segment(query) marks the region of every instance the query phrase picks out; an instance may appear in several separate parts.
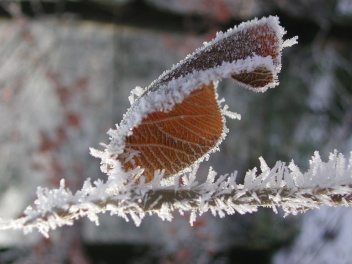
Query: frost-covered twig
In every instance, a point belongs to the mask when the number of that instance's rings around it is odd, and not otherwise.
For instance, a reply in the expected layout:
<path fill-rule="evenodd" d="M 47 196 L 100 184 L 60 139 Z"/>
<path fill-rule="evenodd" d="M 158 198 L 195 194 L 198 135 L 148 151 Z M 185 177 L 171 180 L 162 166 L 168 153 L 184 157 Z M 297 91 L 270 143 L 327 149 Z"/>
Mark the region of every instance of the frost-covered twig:
<path fill-rule="evenodd" d="M 88 179 L 81 190 L 73 194 L 69 190 L 65 189 L 63 180 L 59 189 L 50 190 L 41 188 L 38 189 L 38 198 L 34 203 L 34 207 L 28 207 L 25 212 L 25 216 L 16 220 L 0 220 L 0 229 L 21 229 L 27 232 L 37 229 L 47 236 L 49 230 L 64 225 L 71 225 L 76 218 L 87 217 L 98 224 L 98 214 L 108 212 L 112 215 L 119 215 L 127 220 L 132 219 L 138 226 L 146 214 L 155 214 L 164 220 L 172 220 L 174 211 L 182 212 L 191 212 L 190 220 L 192 224 L 197 215 L 210 211 L 215 215 L 223 216 L 237 212 L 241 214 L 255 212 L 260 207 L 270 207 L 276 212 L 278 208 L 282 208 L 286 214 L 294 214 L 324 205 L 331 206 L 350 206 L 352 202 L 352 157 L 348 162 L 343 155 L 337 151 L 331 153 L 328 161 L 323 163 L 317 151 L 313 156 L 308 171 L 304 173 L 292 162 L 287 166 L 284 162 L 279 162 L 271 169 L 266 165 L 265 161 L 261 158 L 260 174 L 256 168 L 247 172 L 244 184 L 236 184 L 236 173 L 216 177 L 216 173 L 210 169 L 207 180 L 201 184 L 191 180 L 180 186 L 165 187 L 161 185 L 161 176 L 148 183 L 132 183 L 122 186 L 118 179 L 110 179 L 105 183 L 98 181 L 92 185 Z"/>

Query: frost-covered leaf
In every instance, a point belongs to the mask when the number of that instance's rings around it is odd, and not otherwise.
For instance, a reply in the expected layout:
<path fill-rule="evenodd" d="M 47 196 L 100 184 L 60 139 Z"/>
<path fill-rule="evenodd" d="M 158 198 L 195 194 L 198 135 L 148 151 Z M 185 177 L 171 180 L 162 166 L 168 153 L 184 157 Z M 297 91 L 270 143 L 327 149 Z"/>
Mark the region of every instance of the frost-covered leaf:
<path fill-rule="evenodd" d="M 138 87 L 131 92 L 130 101 L 132 105 L 115 131 L 110 131 L 111 141 L 101 158 L 106 173 L 113 174 L 113 164 L 117 161 L 121 162 L 123 170 L 127 171 L 139 168 L 144 170 L 142 175 L 147 183 L 151 181 L 157 171 L 163 171 L 165 179 L 191 170 L 194 165 L 207 158 L 210 153 L 216 151 L 228 131 L 225 124 L 225 116 L 239 119 L 240 115 L 229 111 L 227 105 L 222 105 L 222 101 L 218 101 L 216 89 L 218 82 L 224 78 L 234 78 L 239 84 L 256 91 L 263 91 L 278 84 L 277 75 L 281 68 L 281 52 L 283 48 L 295 44 L 295 39 L 284 42 L 282 38 L 285 32 L 280 25 L 277 17 L 268 17 L 243 23 L 224 33 L 219 32 L 215 38 L 177 64 L 170 70 L 165 72 L 156 80 L 145 89 Z M 95 156 L 100 154 L 95 152 Z"/>

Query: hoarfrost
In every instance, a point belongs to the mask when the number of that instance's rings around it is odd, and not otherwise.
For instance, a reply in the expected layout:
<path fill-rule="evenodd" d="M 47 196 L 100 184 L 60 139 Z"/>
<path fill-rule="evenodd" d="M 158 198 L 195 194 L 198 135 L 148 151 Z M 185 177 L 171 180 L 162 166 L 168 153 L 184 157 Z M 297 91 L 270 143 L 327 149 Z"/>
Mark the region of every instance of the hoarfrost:
<path fill-rule="evenodd" d="M 282 45 L 284 47 L 290 47 L 298 43 L 298 37 L 296 36 L 290 39 L 285 40 Z"/>
<path fill-rule="evenodd" d="M 194 222 L 197 216 L 210 210 L 213 214 L 222 217 L 236 212 L 242 214 L 256 212 L 259 206 L 270 207 L 277 213 L 277 208 L 282 208 L 286 214 L 294 214 L 311 209 L 318 208 L 322 205 L 335 206 L 339 205 L 348 206 L 352 203 L 351 195 L 352 189 L 352 161 L 347 159 L 340 153 L 333 151 L 326 162 L 322 161 L 317 151 L 310 161 L 310 168 L 304 173 L 291 162 L 288 166 L 279 161 L 273 168 L 269 168 L 262 157 L 260 174 L 255 168 L 249 171 L 246 176 L 244 185 L 235 183 L 236 173 L 217 177 L 216 172 L 210 168 L 206 182 L 200 184 L 193 181 L 194 176 L 190 177 L 188 184 L 177 186 L 163 186 L 159 177 L 155 177 L 155 181 L 147 183 L 132 183 L 123 185 L 115 178 L 109 178 L 106 182 L 96 181 L 92 184 L 88 178 L 85 182 L 82 189 L 74 194 L 65 188 L 64 180 L 60 182 L 60 188 L 51 190 L 39 187 L 37 193 L 38 197 L 32 206 L 27 207 L 22 218 L 14 220 L 0 220 L 0 229 L 21 229 L 26 233 L 36 229 L 47 237 L 49 231 L 63 225 L 72 225 L 75 219 L 85 217 L 98 224 L 98 214 L 109 212 L 113 215 L 122 216 L 127 222 L 129 215 L 135 224 L 139 225 L 147 213 L 158 215 L 162 220 L 172 221 L 174 211 L 184 212 L 190 211 L 190 223 Z M 300 178 L 300 181 L 291 181 L 292 178 Z"/>

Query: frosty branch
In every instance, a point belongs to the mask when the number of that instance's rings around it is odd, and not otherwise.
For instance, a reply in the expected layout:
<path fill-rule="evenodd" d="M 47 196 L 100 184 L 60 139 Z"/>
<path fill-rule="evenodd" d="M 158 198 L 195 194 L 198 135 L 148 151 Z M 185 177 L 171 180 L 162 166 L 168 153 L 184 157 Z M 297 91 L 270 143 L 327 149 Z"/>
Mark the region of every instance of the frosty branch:
<path fill-rule="evenodd" d="M 88 178 L 81 189 L 74 194 L 65 187 L 64 179 L 60 184 L 60 188 L 51 190 L 39 187 L 37 193 L 37 200 L 25 210 L 23 217 L 15 220 L 0 220 L 0 229 L 19 229 L 29 232 L 36 228 L 47 237 L 49 231 L 63 225 L 71 225 L 77 218 L 86 217 L 98 224 L 98 214 L 109 212 L 127 219 L 131 218 L 138 226 L 146 214 L 157 214 L 161 219 L 171 220 L 173 210 L 182 213 L 189 211 L 191 225 L 197 216 L 209 211 L 221 217 L 237 212 L 241 214 L 254 212 L 260 207 L 282 208 L 286 214 L 293 214 L 324 205 L 334 206 L 341 205 L 350 205 L 352 201 L 352 158 L 347 162 L 344 156 L 336 151 L 331 154 L 327 162 L 323 162 L 317 152 L 312 157 L 309 170 L 304 173 L 292 162 L 288 165 L 279 161 L 273 168 L 269 168 L 262 157 L 259 173 L 256 168 L 246 172 L 244 184 L 236 184 L 236 173 L 218 176 L 211 168 L 204 183 L 197 183 L 196 176 L 198 165 L 212 153 L 217 150 L 228 132 L 225 117 L 240 119 L 240 115 L 229 111 L 223 100 L 218 100 L 217 85 L 223 78 L 232 78 L 241 85 L 252 90 L 263 92 L 278 85 L 277 76 L 281 69 L 281 53 L 283 49 L 296 43 L 296 38 L 283 41 L 284 30 L 279 24 L 278 17 L 270 17 L 243 23 L 225 33 L 218 33 L 216 38 L 164 73 L 149 86 L 144 89 L 137 87 L 131 93 L 130 99 L 131 105 L 118 127 L 109 131 L 110 141 L 103 151 L 91 149 L 91 154 L 101 159 L 101 170 L 109 176 L 106 182 L 99 180 L 92 184 Z"/>
<path fill-rule="evenodd" d="M 200 184 L 194 181 L 195 172 L 182 185 L 163 187 L 161 185 L 162 174 L 149 183 L 122 185 L 119 179 L 110 178 L 106 183 L 97 180 L 93 186 L 88 179 L 82 189 L 74 194 L 65 188 L 63 180 L 59 189 L 52 190 L 39 188 L 37 193 L 38 198 L 35 202 L 35 208 L 28 207 L 25 212 L 25 216 L 19 219 L 8 221 L 2 220 L 0 224 L 1 228 L 21 229 L 27 232 L 37 229 L 45 235 L 48 235 L 49 230 L 67 224 L 72 224 L 75 219 L 86 217 L 98 223 L 98 214 L 108 212 L 112 215 L 117 215 L 126 219 L 130 216 L 138 226 L 146 214 L 156 214 L 163 219 L 172 220 L 172 211 L 178 211 L 182 213 L 191 212 L 191 224 L 195 220 L 196 216 L 208 211 L 221 217 L 237 212 L 241 214 L 255 212 L 260 207 L 269 207 L 276 211 L 278 207 L 283 209 L 287 214 L 294 214 L 324 205 L 333 206 L 350 206 L 352 202 L 352 158 L 348 162 L 343 155 L 336 152 L 330 154 L 328 162 L 323 162 L 317 152 L 312 158 L 309 170 L 303 174 L 293 162 L 288 165 L 279 161 L 271 170 L 261 158 L 261 173 L 257 173 L 256 168 L 247 172 L 244 184 L 236 184 L 236 173 L 217 177 L 215 172 L 210 169 L 206 182 Z"/>

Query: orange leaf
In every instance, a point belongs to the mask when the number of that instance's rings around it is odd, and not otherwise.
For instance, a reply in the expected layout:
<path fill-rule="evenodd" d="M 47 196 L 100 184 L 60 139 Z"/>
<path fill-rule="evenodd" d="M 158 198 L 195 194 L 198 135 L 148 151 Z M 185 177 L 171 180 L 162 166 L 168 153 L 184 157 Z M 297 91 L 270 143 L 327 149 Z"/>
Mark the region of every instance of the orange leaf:
<path fill-rule="evenodd" d="M 144 175 L 147 181 L 151 181 L 156 170 L 165 170 L 164 177 L 169 177 L 179 172 L 188 167 L 204 155 L 214 148 L 221 137 L 223 128 L 223 122 L 219 107 L 215 97 L 215 92 L 213 82 L 209 85 L 204 85 L 199 89 L 194 91 L 180 103 L 175 105 L 173 109 L 167 113 L 163 112 L 153 112 L 143 119 L 139 126 L 134 128 L 131 135 L 126 138 L 124 155 L 121 155 L 123 165 L 125 170 L 134 169 L 137 165 L 144 169 Z M 132 159 L 128 159 L 131 153 L 137 153 Z"/>
<path fill-rule="evenodd" d="M 145 89 L 138 87 L 132 91 L 130 97 L 131 107 L 126 113 L 117 130 L 110 130 L 111 141 L 104 152 L 93 151 L 92 155 L 102 158 L 102 170 L 111 175 L 119 172 L 120 165 L 115 167 L 116 160 L 120 161 L 123 169 L 127 171 L 137 168 L 145 169 L 143 175 L 147 181 L 151 181 L 157 171 L 164 171 L 164 179 L 185 171 L 200 161 L 219 146 L 227 132 L 224 115 L 234 118 L 239 116 L 228 111 L 226 104 L 221 111 L 217 97 L 216 90 L 217 82 L 225 78 L 234 78 L 239 84 L 256 91 L 264 91 L 268 88 L 278 85 L 277 76 L 281 69 L 281 50 L 296 43 L 296 38 L 289 40 L 283 41 L 284 30 L 279 24 L 278 17 L 267 17 L 259 20 L 255 19 L 233 28 L 224 33 L 220 32 L 214 39 L 200 48 L 160 76 Z"/>

